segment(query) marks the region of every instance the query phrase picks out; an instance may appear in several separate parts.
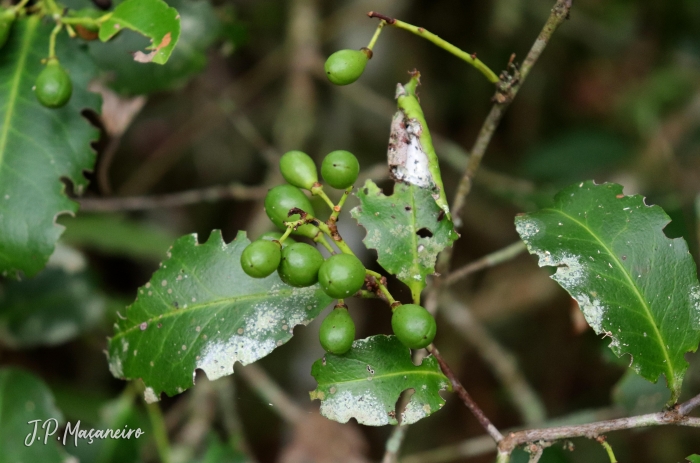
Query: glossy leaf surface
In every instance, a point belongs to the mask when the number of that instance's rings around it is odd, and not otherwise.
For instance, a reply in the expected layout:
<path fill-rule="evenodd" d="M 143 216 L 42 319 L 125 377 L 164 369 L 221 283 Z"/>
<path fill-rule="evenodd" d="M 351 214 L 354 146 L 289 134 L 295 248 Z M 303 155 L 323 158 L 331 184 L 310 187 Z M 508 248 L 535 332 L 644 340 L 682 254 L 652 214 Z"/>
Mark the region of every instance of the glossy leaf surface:
<path fill-rule="evenodd" d="M 569 186 L 556 195 L 554 205 L 536 212 L 518 216 L 515 221 L 517 230 L 530 252 L 539 256 L 539 265 L 558 267 L 553 278 L 576 299 L 588 323 L 596 332 L 610 339 L 610 347 L 617 356 L 630 355 L 630 365 L 639 375 L 655 383 L 661 374 L 665 376 L 671 393 L 671 403 L 677 400 L 688 364 L 683 355 L 697 349 L 700 338 L 700 293 L 695 264 L 683 238 L 668 239 L 662 230 L 671 221 L 659 206 L 647 206 L 641 196 L 625 196 L 620 185 L 607 183 L 600 185 L 588 181 Z"/>
<path fill-rule="evenodd" d="M 411 424 L 439 410 L 445 404 L 438 391 L 449 389 L 449 381 L 441 371 L 436 359 L 431 356 L 426 357 L 419 366 L 413 364 L 410 351 L 394 336 L 379 335 L 355 341 L 347 353 L 338 355 L 328 353 L 313 364 L 312 373 L 318 384 L 318 388 L 310 393 L 312 399 L 321 399 L 321 415 L 344 424 L 353 417 L 361 424 L 375 426 L 397 424 L 396 404 L 402 391 L 412 388 L 414 392 L 400 417 L 402 424 Z"/>

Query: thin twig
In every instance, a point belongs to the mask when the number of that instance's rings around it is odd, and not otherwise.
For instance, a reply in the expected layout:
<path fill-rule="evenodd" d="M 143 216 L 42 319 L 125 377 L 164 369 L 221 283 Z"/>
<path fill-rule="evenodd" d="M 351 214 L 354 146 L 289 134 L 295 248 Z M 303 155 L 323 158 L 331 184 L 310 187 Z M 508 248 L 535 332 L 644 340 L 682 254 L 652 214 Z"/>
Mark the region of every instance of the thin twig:
<path fill-rule="evenodd" d="M 529 383 L 520 369 L 516 357 L 499 343 L 490 333 L 473 315 L 468 307 L 446 294 L 440 299 L 440 312 L 448 320 L 449 324 L 457 330 L 464 340 L 476 348 L 481 357 L 492 371 L 518 410 L 524 422 L 529 425 L 541 425 L 546 417 L 546 409 L 541 399 Z"/>
<path fill-rule="evenodd" d="M 434 346 L 428 348 L 430 353 L 436 358 L 443 372 L 451 382 L 453 389 L 474 415 L 485 430 L 496 442 L 501 442 L 504 437 L 491 422 L 465 389 L 442 357 Z"/>
<path fill-rule="evenodd" d="M 581 425 L 527 430 L 510 433 L 498 444 L 499 451 L 510 454 L 518 446 L 526 443 L 542 441 L 549 442 L 578 437 L 596 438 L 600 435 L 613 431 L 654 426 L 671 425 L 694 427 L 700 427 L 700 418 L 690 417 L 680 412 L 680 410 L 692 410 L 697 404 L 695 398 L 672 409 L 661 412 L 630 417 L 596 422 Z"/>
<path fill-rule="evenodd" d="M 527 249 L 523 241 L 519 240 L 504 248 L 487 255 L 460 268 L 451 272 L 445 279 L 443 283 L 444 287 L 450 286 L 468 275 L 477 271 L 503 263 L 514 258 Z"/>
<path fill-rule="evenodd" d="M 558 0 L 538 37 L 535 41 L 519 70 L 511 78 L 509 82 L 501 81 L 505 86 L 497 95 L 496 101 L 486 119 L 472 148 L 468 165 L 458 186 L 452 205 L 452 212 L 457 229 L 461 224 L 460 215 L 464 206 L 466 197 L 471 190 L 472 180 L 478 169 L 495 131 L 507 109 L 519 90 L 548 43 L 553 33 L 564 20 L 568 18 L 572 0 Z"/>
<path fill-rule="evenodd" d="M 490 436 L 483 435 L 477 437 L 469 438 L 459 443 L 444 446 L 433 449 L 415 453 L 407 456 L 401 459 L 401 463 L 443 463 L 455 460 L 461 460 L 486 454 L 497 450 L 497 447 L 493 440 Z M 592 420 L 597 420 L 614 418 L 620 416 L 620 410 L 616 408 L 604 408 L 596 410 L 576 412 L 570 415 L 550 420 L 546 423 L 551 426 L 565 424 L 569 425 L 588 422 Z M 512 429 L 506 430 L 506 434 L 512 431 L 522 430 L 523 428 Z"/>
<path fill-rule="evenodd" d="M 81 212 L 109 212 L 143 210 L 181 206 L 206 202 L 213 202 L 227 199 L 246 200 L 261 199 L 267 194 L 267 187 L 250 187 L 238 184 L 205 188 L 189 190 L 170 194 L 147 196 L 96 198 L 86 198 L 80 200 Z"/>
<path fill-rule="evenodd" d="M 256 364 L 250 364 L 236 371 L 241 375 L 255 393 L 270 404 L 277 413 L 286 421 L 292 423 L 297 423 L 303 419 L 304 415 L 304 411 L 281 389 L 277 383 L 272 380 L 265 370 Z"/>
<path fill-rule="evenodd" d="M 683 415 L 687 415 L 696 408 L 700 407 L 700 393 L 698 395 L 687 401 L 681 404 L 678 408 L 678 412 Z"/>

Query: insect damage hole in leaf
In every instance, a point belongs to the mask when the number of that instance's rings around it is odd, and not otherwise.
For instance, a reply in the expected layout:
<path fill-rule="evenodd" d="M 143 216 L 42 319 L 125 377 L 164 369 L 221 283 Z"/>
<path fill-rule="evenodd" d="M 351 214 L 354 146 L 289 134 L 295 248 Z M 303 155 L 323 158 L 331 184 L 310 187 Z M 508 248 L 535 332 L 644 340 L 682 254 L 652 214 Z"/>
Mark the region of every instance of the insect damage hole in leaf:
<path fill-rule="evenodd" d="M 597 333 L 611 338 L 610 347 L 617 356 L 631 355 L 631 368 L 649 381 L 656 382 L 661 374 L 665 376 L 671 393 L 671 404 L 677 400 L 688 364 L 683 355 L 696 351 L 700 340 L 700 293 L 695 264 L 683 239 L 668 239 L 662 231 L 671 220 L 659 206 L 646 206 L 641 196 L 624 196 L 621 185 L 611 184 L 596 185 L 592 180 L 569 186 L 556 195 L 553 206 L 516 217 L 516 228 L 531 253 L 539 255 L 539 265 L 557 267 L 553 278 L 576 299 L 588 323 Z"/>

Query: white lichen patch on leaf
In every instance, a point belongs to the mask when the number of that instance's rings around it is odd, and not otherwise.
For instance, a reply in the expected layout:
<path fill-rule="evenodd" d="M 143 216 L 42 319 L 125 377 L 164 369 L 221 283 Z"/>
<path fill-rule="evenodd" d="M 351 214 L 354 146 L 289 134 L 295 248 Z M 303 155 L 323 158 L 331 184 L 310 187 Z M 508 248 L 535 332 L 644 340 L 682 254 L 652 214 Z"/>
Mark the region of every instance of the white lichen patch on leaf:
<path fill-rule="evenodd" d="M 693 326 L 695 330 L 700 330 L 700 286 L 696 285 L 691 288 L 690 293 L 690 299 L 691 303 L 694 307 L 695 311 L 694 310 Z"/>
<path fill-rule="evenodd" d="M 581 263 L 581 257 L 567 253 L 561 253 L 557 258 L 546 252 L 540 253 L 539 266 L 557 266 L 557 272 L 551 277 L 566 289 L 572 290 L 586 283 L 586 274 L 584 266 Z"/>
<path fill-rule="evenodd" d="M 159 395 L 155 393 L 154 389 L 150 387 L 146 387 L 144 391 L 144 398 L 147 403 L 155 403 L 159 401 Z"/>
<path fill-rule="evenodd" d="M 520 236 L 526 243 L 528 246 L 528 250 L 530 245 L 527 241 L 535 236 L 544 231 L 544 225 L 538 220 L 522 216 L 517 217 L 515 222 L 516 230 Z"/>
<path fill-rule="evenodd" d="M 342 423 L 347 423 L 351 418 L 355 418 L 359 424 L 371 426 L 379 426 L 386 425 L 390 423 L 388 415 L 384 411 L 382 404 L 369 389 L 359 395 L 353 395 L 352 392 L 346 390 L 332 395 L 327 395 L 321 404 L 320 411 L 321 415 L 329 419 Z"/>
<path fill-rule="evenodd" d="M 604 332 L 603 323 L 607 310 L 606 306 L 603 306 L 600 300 L 596 299 L 591 300 L 587 294 L 583 293 L 575 296 L 580 308 L 583 313 L 585 318 L 588 323 L 598 335 Z"/>
<path fill-rule="evenodd" d="M 215 380 L 233 373 L 233 366 L 235 362 L 239 362 L 243 365 L 247 365 L 256 361 L 272 352 L 276 347 L 276 341 L 272 339 L 259 340 L 250 338 L 245 336 L 233 335 L 228 341 L 222 342 L 210 342 L 203 351 L 196 362 L 196 368 L 204 371 L 209 380 Z"/>
<path fill-rule="evenodd" d="M 399 110 L 395 114 L 392 120 L 389 146 L 387 154 L 391 176 L 395 181 L 408 183 L 423 188 L 434 188 L 434 182 L 430 172 L 428 156 L 421 143 L 420 137 L 423 130 L 420 123 L 414 119 L 408 119 L 403 111 Z"/>
<path fill-rule="evenodd" d="M 412 399 L 406 406 L 401 416 L 401 425 L 407 425 L 412 424 L 429 415 L 431 411 L 431 407 L 427 404 L 423 404 L 417 401 Z"/>

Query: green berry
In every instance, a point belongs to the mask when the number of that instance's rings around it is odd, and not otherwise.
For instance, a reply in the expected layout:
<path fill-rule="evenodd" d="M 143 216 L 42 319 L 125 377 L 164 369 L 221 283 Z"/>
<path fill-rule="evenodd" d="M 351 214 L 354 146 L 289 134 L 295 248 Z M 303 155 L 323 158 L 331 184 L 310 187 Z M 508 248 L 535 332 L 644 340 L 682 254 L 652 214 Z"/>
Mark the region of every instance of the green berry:
<path fill-rule="evenodd" d="M 55 58 L 50 58 L 46 65 L 37 78 L 35 84 L 35 94 L 39 102 L 44 106 L 51 108 L 58 108 L 64 106 L 70 99 L 72 92 L 72 83 L 70 78 L 64 69 Z"/>
<path fill-rule="evenodd" d="M 283 233 L 273 231 L 265 233 L 259 237 L 260 240 L 264 240 L 271 241 L 275 240 L 278 241 L 283 237 Z M 294 239 L 288 236 L 282 244 L 283 248 L 291 244 L 295 243 Z"/>
<path fill-rule="evenodd" d="M 264 201 L 266 214 L 274 224 L 281 229 L 286 229 L 284 222 L 294 221 L 300 219 L 300 214 L 295 214 L 288 217 L 289 210 L 296 207 L 312 215 L 316 215 L 309 200 L 301 190 L 294 186 L 287 184 L 274 187 L 269 191 Z M 293 233 L 313 239 L 319 232 L 318 228 L 310 224 L 306 224 L 297 228 Z"/>
<path fill-rule="evenodd" d="M 372 53 L 369 49 L 356 50 L 346 49 L 337 51 L 328 57 L 325 63 L 324 68 L 327 76 L 330 82 L 336 85 L 347 85 L 354 82 L 361 76 Z"/>
<path fill-rule="evenodd" d="M 278 268 L 279 275 L 283 282 L 292 286 L 299 287 L 305 287 L 310 286 L 316 283 L 318 279 L 318 272 L 320 267 L 324 261 L 322 254 L 314 247 L 305 243 L 295 243 L 285 247 L 282 251 L 280 264 Z"/>
<path fill-rule="evenodd" d="M 10 32 L 12 26 L 16 18 L 16 13 L 14 9 L 8 9 L 0 8 L 0 49 L 4 46 L 8 39 Z"/>
<path fill-rule="evenodd" d="M 314 184 L 318 182 L 318 175 L 316 165 L 310 156 L 303 152 L 294 150 L 286 153 L 280 158 L 280 169 L 283 177 L 288 183 L 299 188 L 310 190 Z"/>
<path fill-rule="evenodd" d="M 407 347 L 413 349 L 419 349 L 428 346 L 434 339 L 436 332 L 436 322 L 432 315 L 423 307 L 415 304 L 406 304 L 399 306 L 394 310 L 391 321 L 393 332 L 402 343 Z"/>
<path fill-rule="evenodd" d="M 243 251 L 240 259 L 241 265 L 245 273 L 254 278 L 265 278 L 274 272 L 279 265 L 281 257 L 281 247 L 278 241 L 258 240 L 249 244 Z"/>
<path fill-rule="evenodd" d="M 336 306 L 323 321 L 320 328 L 319 335 L 320 342 L 323 348 L 328 352 L 335 354 L 342 354 L 346 352 L 351 348 L 355 335 L 355 325 L 345 306 Z"/>
<path fill-rule="evenodd" d="M 323 263 L 319 269 L 318 278 L 321 286 L 326 294 L 333 298 L 340 299 L 353 296 L 363 285 L 366 271 L 364 266 L 358 258 L 352 255 L 346 254 L 338 254 L 332 256 Z"/>
<path fill-rule="evenodd" d="M 322 164 L 321 171 L 324 181 L 333 188 L 340 189 L 345 189 L 353 185 L 357 179 L 360 168 L 358 160 L 353 154 L 348 151 L 342 150 L 337 150 L 328 154 L 324 159 Z"/>

